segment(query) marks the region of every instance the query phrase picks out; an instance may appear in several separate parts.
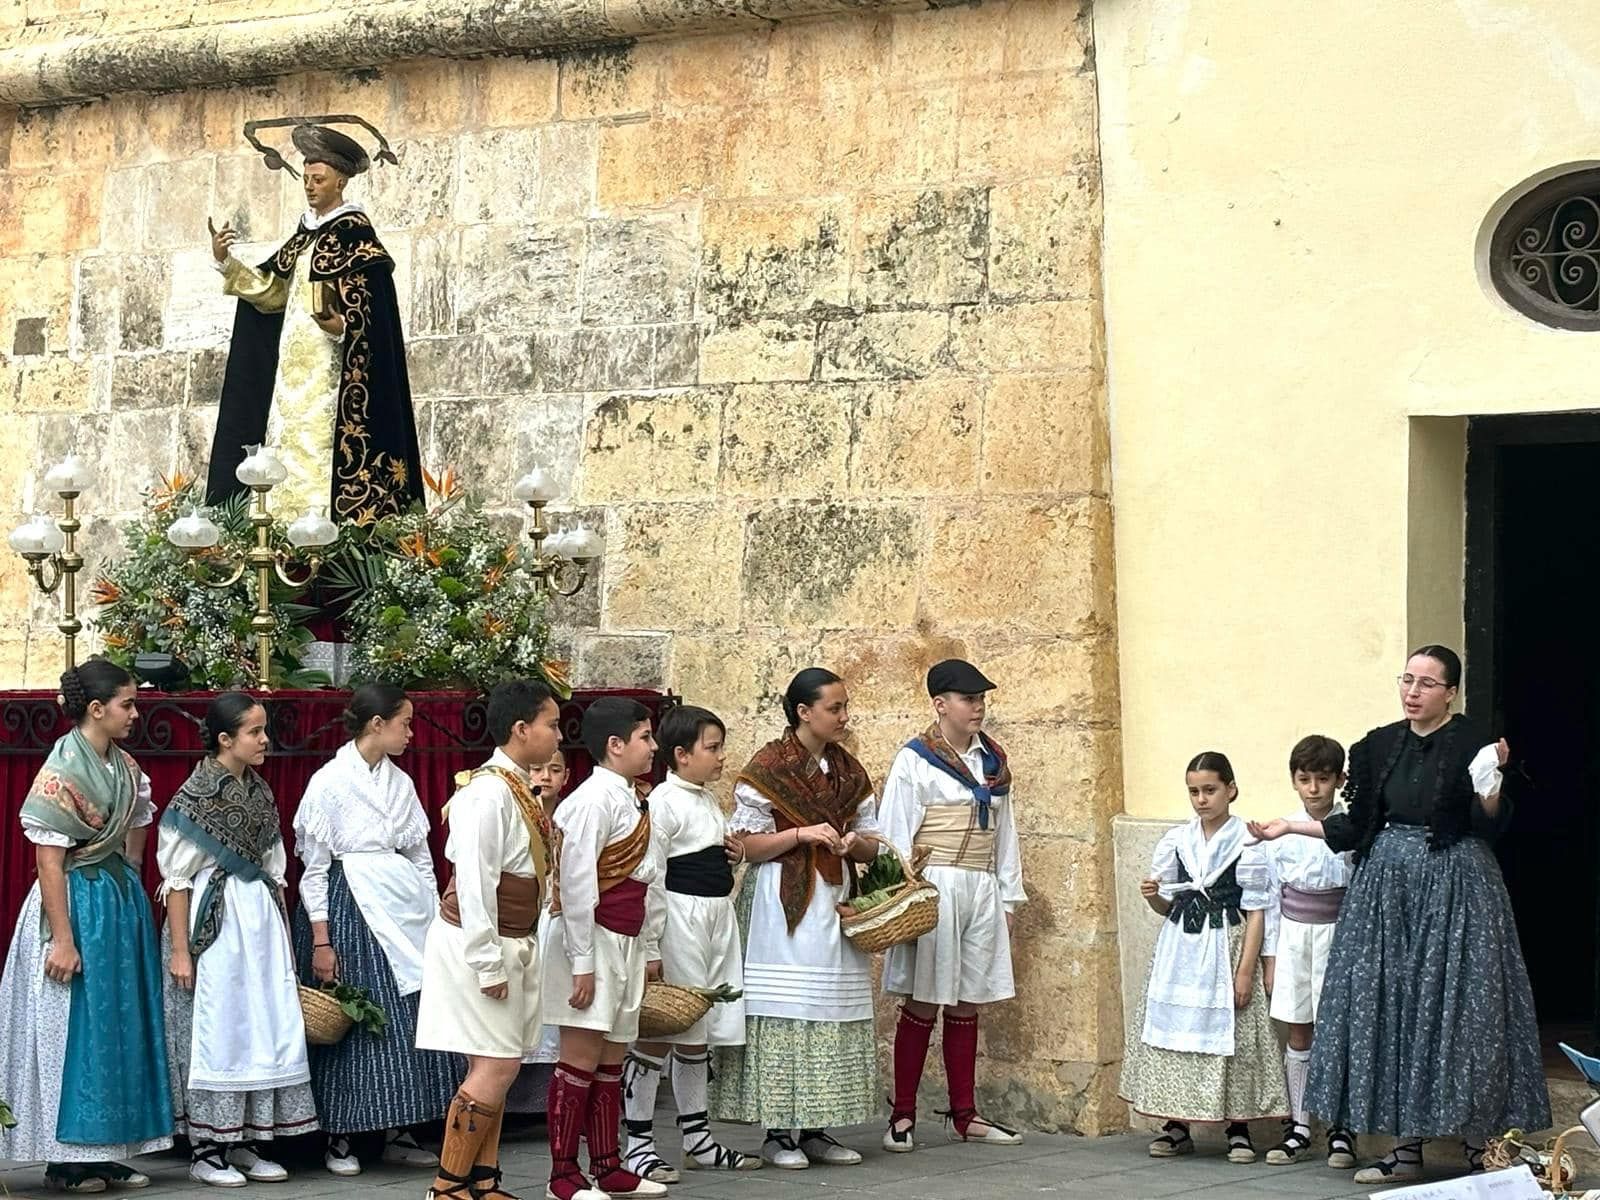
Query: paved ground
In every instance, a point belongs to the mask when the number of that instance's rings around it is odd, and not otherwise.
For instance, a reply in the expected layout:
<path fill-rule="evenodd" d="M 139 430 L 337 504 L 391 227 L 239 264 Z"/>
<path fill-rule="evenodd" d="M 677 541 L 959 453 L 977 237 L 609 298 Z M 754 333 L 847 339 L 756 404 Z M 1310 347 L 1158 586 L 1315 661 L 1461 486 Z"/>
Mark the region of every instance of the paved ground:
<path fill-rule="evenodd" d="M 1294 1167 L 1236 1166 L 1225 1162 L 1217 1140 L 1204 1141 L 1195 1157 L 1157 1162 L 1145 1155 L 1146 1133 L 1096 1139 L 1034 1135 L 1021 1148 L 992 1149 L 944 1144 L 938 1126 L 928 1123 L 927 1144 L 911 1155 L 893 1156 L 880 1150 L 878 1126 L 845 1132 L 840 1139 L 862 1151 L 866 1161 L 858 1167 L 781 1171 L 770 1169 L 739 1175 L 690 1174 L 671 1190 L 674 1200 L 850 1200 L 998 1200 L 1037 1195 L 1076 1200 L 1151 1200 L 1198 1197 L 1256 1200 L 1279 1196 L 1295 1200 L 1344 1200 L 1373 1194 L 1352 1182 L 1350 1173 L 1328 1170 L 1319 1160 Z M 255 1195 L 257 1200 L 422 1200 L 430 1175 L 378 1165 L 354 1180 L 335 1179 L 315 1165 L 297 1166 L 288 1184 L 258 1185 L 222 1195 Z M 549 1161 L 542 1130 L 535 1128 L 512 1136 L 503 1151 L 507 1188 L 528 1200 L 541 1200 Z M 173 1156 L 140 1162 L 156 1183 L 140 1200 L 182 1194 L 192 1200 L 208 1190 L 187 1181 L 185 1161 Z M 0 1184 L 14 1196 L 43 1196 L 40 1167 L 0 1169 Z M 728 1127 L 719 1136 L 736 1148 L 754 1145 L 755 1131 Z M 1459 1147 L 1440 1147 L 1439 1168 L 1455 1168 Z M 1258 1148 L 1268 1145 L 1259 1130 Z"/>

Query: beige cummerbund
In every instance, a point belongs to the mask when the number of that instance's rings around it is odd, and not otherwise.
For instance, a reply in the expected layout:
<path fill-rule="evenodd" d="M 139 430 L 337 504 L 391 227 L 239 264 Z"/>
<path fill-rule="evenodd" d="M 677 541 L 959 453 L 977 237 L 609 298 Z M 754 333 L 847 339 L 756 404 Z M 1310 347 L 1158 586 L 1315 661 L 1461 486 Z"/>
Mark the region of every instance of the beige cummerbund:
<path fill-rule="evenodd" d="M 976 870 L 993 871 L 995 866 L 995 833 L 992 819 L 988 830 L 980 830 L 977 826 L 977 805 L 938 805 L 928 807 L 914 841 L 914 850 L 929 852 L 925 865 L 958 867 Z"/>

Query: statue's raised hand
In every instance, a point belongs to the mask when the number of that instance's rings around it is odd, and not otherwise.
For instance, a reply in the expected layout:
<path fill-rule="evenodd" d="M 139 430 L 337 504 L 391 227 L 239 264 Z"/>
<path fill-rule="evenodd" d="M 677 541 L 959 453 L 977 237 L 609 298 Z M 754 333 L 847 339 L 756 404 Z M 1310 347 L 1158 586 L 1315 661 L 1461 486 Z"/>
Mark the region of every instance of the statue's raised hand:
<path fill-rule="evenodd" d="M 238 233 L 232 229 L 231 225 L 226 223 L 218 230 L 208 216 L 208 229 L 211 235 L 212 247 L 212 252 L 215 258 L 219 263 L 225 261 L 233 244 L 238 240 Z"/>

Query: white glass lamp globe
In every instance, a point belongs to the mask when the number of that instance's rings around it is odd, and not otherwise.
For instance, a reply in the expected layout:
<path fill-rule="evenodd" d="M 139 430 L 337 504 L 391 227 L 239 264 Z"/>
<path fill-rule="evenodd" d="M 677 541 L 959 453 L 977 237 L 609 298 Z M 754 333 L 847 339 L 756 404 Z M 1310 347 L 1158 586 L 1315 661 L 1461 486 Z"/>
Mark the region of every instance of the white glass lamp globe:
<path fill-rule="evenodd" d="M 32 516 L 10 534 L 9 543 L 13 550 L 25 556 L 44 557 L 59 552 L 65 544 L 64 535 L 52 520 L 42 512 Z"/>

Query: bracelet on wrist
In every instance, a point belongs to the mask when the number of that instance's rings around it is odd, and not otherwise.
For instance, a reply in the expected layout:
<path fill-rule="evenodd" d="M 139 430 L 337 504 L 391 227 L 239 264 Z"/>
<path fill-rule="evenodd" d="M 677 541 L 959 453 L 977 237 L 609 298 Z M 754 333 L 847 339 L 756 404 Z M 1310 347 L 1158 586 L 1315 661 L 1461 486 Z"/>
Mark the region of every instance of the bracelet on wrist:
<path fill-rule="evenodd" d="M 324 942 L 320 943 L 313 943 L 313 949 L 322 948 L 327 948 L 331 949 L 332 947 L 330 942 Z"/>

